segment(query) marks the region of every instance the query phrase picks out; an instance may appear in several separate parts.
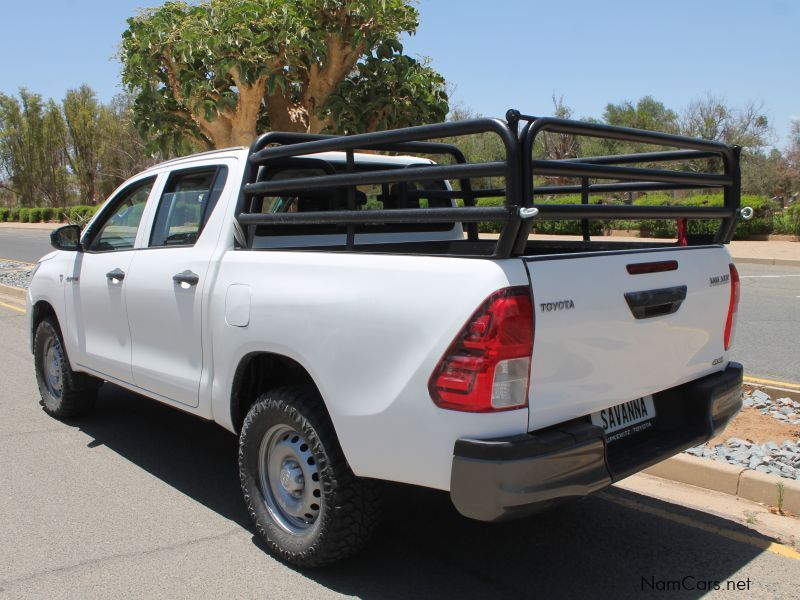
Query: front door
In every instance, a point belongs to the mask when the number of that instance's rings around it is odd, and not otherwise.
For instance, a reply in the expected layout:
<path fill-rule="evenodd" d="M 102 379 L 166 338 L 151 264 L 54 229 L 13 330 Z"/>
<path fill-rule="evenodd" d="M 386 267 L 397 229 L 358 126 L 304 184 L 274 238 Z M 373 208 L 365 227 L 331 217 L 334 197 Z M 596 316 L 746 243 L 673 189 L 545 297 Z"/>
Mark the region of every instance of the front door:
<path fill-rule="evenodd" d="M 134 254 L 134 245 L 146 203 L 155 181 L 155 176 L 131 184 L 115 197 L 89 231 L 85 232 L 82 242 L 86 251 L 76 253 L 73 272 L 65 277 L 65 285 L 68 314 L 77 321 L 72 329 L 77 337 L 74 341 L 77 350 L 74 359 L 78 364 L 110 378 L 132 383 L 130 330 L 127 317 L 126 302 L 127 279 Z"/>
<path fill-rule="evenodd" d="M 223 165 L 171 172 L 157 207 L 147 248 L 137 253 L 131 268 L 127 293 L 128 315 L 132 339 L 132 364 L 134 381 L 137 386 L 166 398 L 191 406 L 197 406 L 199 401 L 199 387 L 203 364 L 203 300 L 210 260 L 217 240 L 203 237 L 203 226 L 223 189 L 227 171 Z"/>

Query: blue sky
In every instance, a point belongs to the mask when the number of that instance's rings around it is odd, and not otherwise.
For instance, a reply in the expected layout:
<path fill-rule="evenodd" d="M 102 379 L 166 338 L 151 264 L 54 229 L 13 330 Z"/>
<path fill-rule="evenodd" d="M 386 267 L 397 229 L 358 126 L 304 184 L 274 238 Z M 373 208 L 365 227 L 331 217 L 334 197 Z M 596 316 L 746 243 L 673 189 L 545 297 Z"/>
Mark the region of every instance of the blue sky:
<path fill-rule="evenodd" d="M 800 5 L 797 0 L 527 0 L 423 0 L 418 4 L 422 22 L 417 35 L 405 41 L 408 54 L 431 57 L 434 65 L 455 87 L 454 101 L 487 116 L 502 116 L 510 106 L 532 114 L 550 114 L 552 94 L 562 95 L 577 117 L 600 115 L 607 101 L 635 100 L 648 93 L 676 110 L 704 93 L 718 94 L 735 106 L 750 101 L 761 102 L 781 145 L 792 118 L 800 118 Z M 113 58 L 126 19 L 140 7 L 161 4 L 155 0 L 0 0 L 0 91 L 11 93 L 24 86 L 47 97 L 62 98 L 66 90 L 88 82 L 105 101 L 119 91 L 119 66 Z"/>

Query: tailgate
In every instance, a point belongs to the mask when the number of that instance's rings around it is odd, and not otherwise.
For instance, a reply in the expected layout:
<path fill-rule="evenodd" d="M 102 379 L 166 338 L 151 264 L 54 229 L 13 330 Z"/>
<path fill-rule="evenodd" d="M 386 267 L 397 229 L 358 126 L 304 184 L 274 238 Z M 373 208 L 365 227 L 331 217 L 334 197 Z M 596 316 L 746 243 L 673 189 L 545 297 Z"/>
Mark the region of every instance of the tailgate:
<path fill-rule="evenodd" d="M 629 251 L 525 258 L 532 285 L 535 318 L 535 330 L 529 394 L 529 430 L 535 430 L 640 398 L 723 369 L 727 361 L 723 338 L 730 297 L 729 266 L 731 258 L 723 246 L 701 246 L 650 251 Z M 677 268 L 659 272 L 629 274 L 627 266 L 640 263 L 663 263 L 677 261 Z"/>

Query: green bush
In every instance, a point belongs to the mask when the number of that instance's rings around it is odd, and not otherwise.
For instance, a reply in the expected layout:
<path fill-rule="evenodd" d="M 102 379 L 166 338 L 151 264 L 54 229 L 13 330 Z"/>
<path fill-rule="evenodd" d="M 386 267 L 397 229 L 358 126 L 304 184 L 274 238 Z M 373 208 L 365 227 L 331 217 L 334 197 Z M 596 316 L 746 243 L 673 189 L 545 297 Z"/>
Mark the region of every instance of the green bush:
<path fill-rule="evenodd" d="M 772 233 L 780 228 L 781 232 L 794 233 L 800 228 L 800 205 L 794 206 L 787 210 L 783 216 L 774 214 L 774 208 L 770 200 L 765 196 L 746 195 L 741 197 L 741 206 L 751 206 L 754 210 L 754 217 L 749 221 L 739 221 L 734 238 L 739 239 Z M 677 227 L 675 219 L 661 220 L 646 220 L 590 221 L 590 234 L 594 236 L 602 235 L 606 229 L 618 229 L 639 230 L 643 237 L 677 238 Z M 632 203 L 637 206 L 723 206 L 723 194 L 700 194 L 679 198 L 667 193 L 643 194 Z M 556 221 L 534 220 L 534 233 L 565 235 L 581 235 L 581 221 Z M 719 227 L 719 220 L 688 220 L 688 230 L 690 234 L 715 234 Z M 537 200 L 536 204 L 580 204 L 580 196 L 574 195 L 541 200 Z M 502 228 L 502 223 L 480 222 L 478 231 L 486 233 L 499 233 Z M 477 206 L 502 206 L 506 200 L 502 197 L 478 198 Z M 793 210 L 790 218 L 788 210 Z"/>
<path fill-rule="evenodd" d="M 677 236 L 677 230 L 676 223 L 671 220 L 654 220 L 649 220 L 631 221 L 632 229 L 639 229 L 640 233 L 642 237 L 660 237 L 673 238 Z M 675 201 L 671 194 L 646 194 L 632 201 L 634 206 L 661 206 L 674 205 Z"/>
<path fill-rule="evenodd" d="M 746 195 L 741 197 L 741 206 L 751 206 L 754 210 L 754 218 L 748 221 L 739 221 L 735 232 L 734 239 L 745 239 L 752 236 L 772 233 L 774 217 L 772 203 L 767 197 L 752 195 Z M 647 194 L 633 202 L 636 205 L 648 206 L 657 205 L 700 206 L 723 206 L 723 194 L 698 194 L 674 200 L 670 195 L 660 194 Z M 641 220 L 638 226 L 643 236 L 656 237 L 674 237 L 678 234 L 675 222 L 671 220 Z M 689 220 L 688 225 L 689 234 L 714 234 L 719 228 L 719 220 Z"/>
<path fill-rule="evenodd" d="M 796 235 L 800 236 L 800 204 L 795 203 L 784 210 L 783 214 L 775 218 L 774 222 L 776 225 L 776 233 L 780 233 L 790 235 Z"/>
<path fill-rule="evenodd" d="M 581 235 L 582 231 L 580 221 L 554 221 L 534 220 L 534 232 L 544 234 Z M 490 197 L 488 198 L 478 198 L 477 206 L 484 207 L 488 206 L 493 207 L 505 205 L 505 197 Z M 502 228 L 502 223 L 496 222 L 479 222 L 479 231 L 483 233 L 499 233 Z M 580 197 L 566 197 L 553 200 L 544 200 L 536 204 L 580 204 Z M 590 235 L 601 235 L 608 224 L 604 221 L 590 222 Z"/>
<path fill-rule="evenodd" d="M 577 220 L 551 221 L 534 219 L 534 232 L 542 234 L 567 235 L 582 235 L 582 226 L 581 221 Z M 577 195 L 563 196 L 536 201 L 536 205 L 568 205 L 572 204 L 581 205 L 581 198 Z M 605 229 L 609 229 L 612 225 L 612 221 L 590 221 L 589 231 L 591 236 L 603 235 Z M 590 201 L 590 205 L 597 202 Z"/>
<path fill-rule="evenodd" d="M 794 229 L 793 224 L 787 211 L 783 213 L 785 214 L 777 215 L 773 218 L 773 233 L 785 235 L 794 235 Z"/>
<path fill-rule="evenodd" d="M 95 213 L 98 208 L 97 206 L 78 205 L 69 208 L 67 214 L 67 220 L 73 223 L 84 223 Z"/>
<path fill-rule="evenodd" d="M 675 204 L 681 206 L 722 206 L 723 199 L 721 194 L 699 194 L 683 198 L 678 200 Z M 696 235 L 704 234 L 705 235 L 715 235 L 720 226 L 720 220 L 688 220 L 688 233 Z"/>
<path fill-rule="evenodd" d="M 743 195 L 741 198 L 741 207 L 749 206 L 754 209 L 754 215 L 752 219 L 748 221 L 739 221 L 734 235 L 734 239 L 744 239 L 756 235 L 764 235 L 773 233 L 774 229 L 774 220 L 775 216 L 773 203 L 768 198 L 754 195 Z"/>
<path fill-rule="evenodd" d="M 0 222 L 13 222 L 30 223 L 49 222 L 54 221 L 59 222 L 85 220 L 93 216 L 98 209 L 98 206 L 79 205 L 65 208 L 57 207 L 24 207 L 0 208 Z"/>
<path fill-rule="evenodd" d="M 476 204 L 480 207 L 490 207 L 503 206 L 505 203 L 505 198 L 501 197 L 489 197 L 487 198 L 478 198 Z M 480 222 L 478 225 L 479 232 L 484 233 L 499 233 L 502 228 L 502 223 L 494 222 Z"/>

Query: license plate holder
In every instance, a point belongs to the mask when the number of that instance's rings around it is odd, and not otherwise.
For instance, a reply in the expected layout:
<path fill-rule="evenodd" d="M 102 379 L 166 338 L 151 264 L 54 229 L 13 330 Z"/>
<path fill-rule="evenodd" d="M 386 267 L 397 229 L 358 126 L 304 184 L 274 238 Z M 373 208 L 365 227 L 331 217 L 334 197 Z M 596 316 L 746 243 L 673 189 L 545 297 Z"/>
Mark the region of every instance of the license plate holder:
<path fill-rule="evenodd" d="M 600 427 L 605 431 L 607 442 L 613 442 L 643 431 L 652 427 L 656 412 L 652 394 L 607 408 L 591 414 L 590 417 L 593 424 Z"/>

